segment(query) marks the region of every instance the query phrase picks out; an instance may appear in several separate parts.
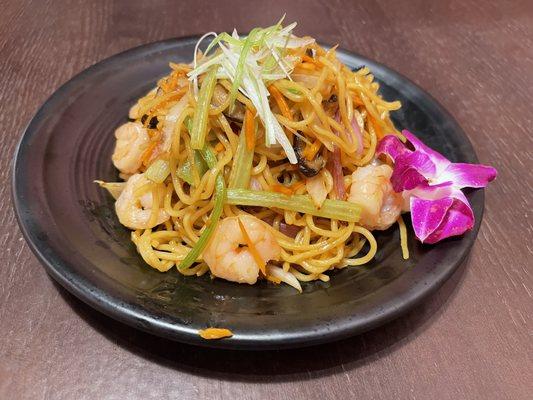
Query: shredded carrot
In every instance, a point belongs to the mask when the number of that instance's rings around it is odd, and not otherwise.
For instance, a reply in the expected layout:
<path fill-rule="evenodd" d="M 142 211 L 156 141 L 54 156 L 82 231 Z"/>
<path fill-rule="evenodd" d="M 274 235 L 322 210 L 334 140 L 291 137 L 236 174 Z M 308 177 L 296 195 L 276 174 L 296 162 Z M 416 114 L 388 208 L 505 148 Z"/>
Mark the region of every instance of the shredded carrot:
<path fill-rule="evenodd" d="M 315 69 L 315 64 L 313 63 L 309 63 L 305 62 L 307 63 L 301 63 L 296 66 L 296 68 L 305 70 L 309 70 L 314 71 Z"/>
<path fill-rule="evenodd" d="M 158 84 L 161 89 L 166 93 L 171 92 L 171 91 L 176 89 L 178 85 L 178 80 L 181 75 L 182 75 L 181 71 L 173 71 L 170 76 L 165 79 L 160 80 Z"/>
<path fill-rule="evenodd" d="M 280 184 L 275 184 L 271 186 L 272 191 L 284 194 L 289 196 L 293 194 L 293 190 L 290 188 Z"/>
<path fill-rule="evenodd" d="M 303 181 L 298 181 L 290 186 L 290 188 L 293 192 L 293 193 L 295 192 L 301 187 L 305 185 L 305 182 Z"/>
<path fill-rule="evenodd" d="M 233 334 L 231 330 L 224 328 L 208 328 L 203 330 L 199 330 L 198 333 L 202 338 L 208 340 L 225 338 L 233 336 Z"/>
<path fill-rule="evenodd" d="M 214 149 L 217 153 L 219 153 L 224 150 L 224 145 L 220 142 L 218 143 L 217 144 Z"/>
<path fill-rule="evenodd" d="M 306 184 L 305 183 L 304 181 L 298 181 L 290 186 L 286 186 L 281 184 L 275 184 L 270 187 L 272 191 L 291 196 L 292 195 L 301 187 Z"/>
<path fill-rule="evenodd" d="M 364 106 L 364 102 L 360 99 L 358 95 L 354 93 L 352 97 L 354 106 Z"/>
<path fill-rule="evenodd" d="M 161 136 L 161 132 L 154 129 L 149 129 L 148 131 L 148 135 L 152 141 L 157 141 L 159 140 Z"/>
<path fill-rule="evenodd" d="M 321 64 L 318 60 L 312 59 L 314 58 L 307 56 L 309 55 L 303 55 L 302 57 L 302 61 L 304 61 L 308 63 L 311 63 L 317 65 L 321 65 Z"/>
<path fill-rule="evenodd" d="M 174 94 L 172 95 L 167 99 L 158 104 L 149 111 L 153 113 L 159 110 L 163 109 L 170 103 L 177 100 L 179 101 L 185 94 L 188 90 L 188 87 L 184 87 L 179 90 Z"/>
<path fill-rule="evenodd" d="M 290 120 L 294 119 L 293 118 L 292 113 L 284 97 L 281 93 L 274 85 L 269 85 L 268 89 L 270 93 L 274 98 L 283 116 Z"/>
<path fill-rule="evenodd" d="M 255 129 L 254 114 L 252 110 L 247 107 L 245 113 L 245 122 L 244 120 L 245 127 L 246 143 L 248 151 L 253 151 L 255 144 Z"/>
<path fill-rule="evenodd" d="M 159 144 L 161 142 L 157 141 L 152 141 L 147 148 L 143 153 L 141 157 L 141 161 L 145 166 L 148 161 L 152 156 L 154 152 L 154 151 Z"/>
<path fill-rule="evenodd" d="M 317 139 L 316 139 L 314 143 L 310 144 L 307 144 L 303 152 L 303 156 L 304 155 L 306 159 L 310 161 L 313 160 L 320 149 L 322 145 L 321 141 Z"/>
<path fill-rule="evenodd" d="M 266 265 L 264 261 L 260 255 L 259 254 L 256 248 L 246 230 L 240 218 L 238 218 L 238 220 L 239 226 L 247 246 L 253 257 L 255 261 L 259 267 L 262 273 L 266 276 Z"/>

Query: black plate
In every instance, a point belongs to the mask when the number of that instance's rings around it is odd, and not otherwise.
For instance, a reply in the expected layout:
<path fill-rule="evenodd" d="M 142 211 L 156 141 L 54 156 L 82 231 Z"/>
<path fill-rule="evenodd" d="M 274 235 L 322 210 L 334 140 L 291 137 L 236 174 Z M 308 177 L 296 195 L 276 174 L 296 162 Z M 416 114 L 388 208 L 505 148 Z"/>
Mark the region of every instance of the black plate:
<path fill-rule="evenodd" d="M 254 286 L 243 285 L 202 277 L 185 277 L 174 271 L 160 273 L 144 264 L 129 239 L 129 232 L 119 224 L 115 216 L 111 197 L 93 183 L 94 179 L 117 180 L 117 173 L 109 160 L 114 145 L 113 130 L 126 121 L 129 107 L 161 77 L 168 74 L 168 61 L 187 62 L 191 59 L 196 38 L 191 37 L 154 43 L 132 49 L 98 63 L 79 74 L 56 91 L 37 113 L 27 128 L 16 151 L 13 173 L 13 197 L 19 223 L 28 244 L 52 277 L 81 300 L 110 316 L 137 328 L 178 341 L 215 347 L 250 349 L 283 348 L 310 345 L 342 338 L 370 329 L 400 315 L 442 285 L 459 265 L 473 244 L 482 216 L 484 195 L 482 190 L 468 194 L 477 220 L 474 229 L 463 237 L 444 241 L 436 246 L 424 246 L 410 238 L 411 259 L 406 262 L 401 258 L 397 228 L 378 234 L 379 250 L 374 261 L 362 268 L 348 268 L 333 274 L 329 283 L 305 283 L 302 295 L 287 286 L 277 286 L 264 282 Z M 384 98 L 401 100 L 404 108 L 393 115 L 397 126 L 410 129 L 429 145 L 443 153 L 453 161 L 477 162 L 472 146 L 462 130 L 451 116 L 429 95 L 404 77 L 382 65 L 355 54 L 339 51 L 340 59 L 352 68 L 368 65 L 382 85 Z M 234 333 L 233 338 L 206 342 L 198 337 L 197 330 L 211 326 L 230 328 Z"/>

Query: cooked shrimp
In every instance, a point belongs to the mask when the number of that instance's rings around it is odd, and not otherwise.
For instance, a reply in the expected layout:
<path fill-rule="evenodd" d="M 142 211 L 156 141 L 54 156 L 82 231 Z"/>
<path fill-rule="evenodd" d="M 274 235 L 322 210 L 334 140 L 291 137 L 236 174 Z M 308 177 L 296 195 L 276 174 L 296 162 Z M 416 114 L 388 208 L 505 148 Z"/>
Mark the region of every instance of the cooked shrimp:
<path fill-rule="evenodd" d="M 121 224 L 131 229 L 148 229 L 165 222 L 169 219 L 169 214 L 162 209 L 159 210 L 156 220 L 150 225 L 153 202 L 152 194 L 149 192 L 137 198 L 135 196 L 135 190 L 151 182 L 142 174 L 135 174 L 128 179 L 125 187 L 115 203 L 115 207 L 117 215 Z"/>
<path fill-rule="evenodd" d="M 130 174 L 137 173 L 142 163 L 142 155 L 150 140 L 146 129 L 140 123 L 132 122 L 128 122 L 119 127 L 115 132 L 116 142 L 114 152 L 112 156 L 112 160 L 116 168 L 123 173 Z"/>
<path fill-rule="evenodd" d="M 217 228 L 211 240 L 203 253 L 203 258 L 214 276 L 231 281 L 242 283 L 254 284 L 257 280 L 260 268 L 248 247 L 239 224 L 239 218 L 258 254 L 265 263 L 271 260 L 279 260 L 281 249 L 269 227 L 264 223 L 255 217 L 247 215 L 230 217 L 223 219 Z"/>
<path fill-rule="evenodd" d="M 402 199 L 400 195 L 394 191 L 390 182 L 390 178 L 392 174 L 392 168 L 387 165 L 375 165 L 371 164 L 364 167 L 358 168 L 352 175 L 352 182 L 348 201 L 362 205 L 361 224 L 369 229 L 385 230 L 397 221 L 401 211 Z"/>

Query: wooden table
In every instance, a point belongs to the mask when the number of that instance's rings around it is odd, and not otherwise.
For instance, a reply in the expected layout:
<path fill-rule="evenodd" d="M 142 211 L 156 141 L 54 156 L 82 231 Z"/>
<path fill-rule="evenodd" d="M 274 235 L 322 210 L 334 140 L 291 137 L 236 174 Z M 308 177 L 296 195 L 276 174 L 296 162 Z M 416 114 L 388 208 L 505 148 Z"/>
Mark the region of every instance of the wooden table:
<path fill-rule="evenodd" d="M 533 95 L 533 4 L 530 0 L 518 1 L 338 1 L 239 1 L 231 5 L 204 1 L 13 1 L 4 1 L 0 15 L 0 178 L 1 257 L 0 278 L 0 399 L 107 399 L 162 398 L 375 399 L 524 399 L 533 397 L 532 295 L 533 233 L 531 216 L 533 173 L 532 113 Z M 93 311 L 52 282 L 22 239 L 13 214 L 10 197 L 10 162 L 23 129 L 43 101 L 62 83 L 95 62 L 133 46 L 165 38 L 234 28 L 245 31 L 255 26 L 271 24 L 283 14 L 299 23 L 297 31 L 366 55 L 394 68 L 428 90 L 454 115 L 470 137 L 481 161 L 498 167 L 500 175 L 487 191 L 486 211 L 480 234 L 468 261 L 436 295 L 403 318 L 361 336 L 316 348 L 279 352 L 246 353 L 205 350 L 169 342 L 136 331 Z"/>

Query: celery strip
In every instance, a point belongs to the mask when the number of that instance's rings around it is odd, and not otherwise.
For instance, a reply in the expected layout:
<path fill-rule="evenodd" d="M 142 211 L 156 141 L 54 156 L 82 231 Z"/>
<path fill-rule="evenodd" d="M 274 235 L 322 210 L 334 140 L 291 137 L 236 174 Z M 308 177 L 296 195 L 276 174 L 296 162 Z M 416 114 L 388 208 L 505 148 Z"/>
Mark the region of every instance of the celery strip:
<path fill-rule="evenodd" d="M 186 127 L 189 132 L 189 134 L 192 130 L 192 118 L 189 116 L 187 116 L 184 121 L 184 123 Z"/>
<path fill-rule="evenodd" d="M 214 206 L 207 224 L 206 227 L 200 236 L 197 242 L 182 261 L 177 268 L 181 270 L 188 268 L 196 261 L 207 245 L 210 238 L 214 233 L 223 210 L 224 201 L 226 196 L 226 191 L 223 177 L 220 172 L 217 176 L 215 183 L 215 189 Z M 201 151 L 201 154 L 210 169 L 216 166 L 217 160 L 216 156 L 210 148 L 207 148 Z"/>
<path fill-rule="evenodd" d="M 169 162 L 165 160 L 159 159 L 152 163 L 145 172 L 145 176 L 152 181 L 156 183 L 163 183 L 170 173 L 170 169 Z"/>
<path fill-rule="evenodd" d="M 274 192 L 248 190 L 244 189 L 229 189 L 227 192 L 227 204 L 246 206 L 255 206 L 273 208 L 279 208 L 285 210 L 294 211 L 320 217 L 345 221 L 350 222 L 359 222 L 361 211 L 361 207 L 357 204 L 345 201 L 326 199 L 320 209 L 316 208 L 309 196 L 305 195 L 294 195 L 290 196 Z"/>
<path fill-rule="evenodd" d="M 178 169 L 177 174 L 182 180 L 186 182 L 190 185 L 193 185 L 194 181 L 192 167 L 193 169 L 193 164 L 189 159 Z M 194 151 L 194 166 L 197 168 L 200 179 L 204 174 L 208 168 L 205 162 L 202 157 L 198 151 Z"/>
<path fill-rule="evenodd" d="M 204 146 L 205 140 L 207 133 L 208 112 L 216 81 L 216 74 L 219 66 L 215 66 L 210 69 L 203 81 L 199 93 L 197 106 L 194 113 L 191 134 L 191 148 L 201 150 Z"/>
<path fill-rule="evenodd" d="M 229 188 L 240 189 L 247 189 L 249 186 L 254 153 L 254 149 L 250 150 L 248 149 L 245 131 L 245 124 L 243 124 L 239 137 L 239 141 L 233 163 L 228 186 Z"/>

